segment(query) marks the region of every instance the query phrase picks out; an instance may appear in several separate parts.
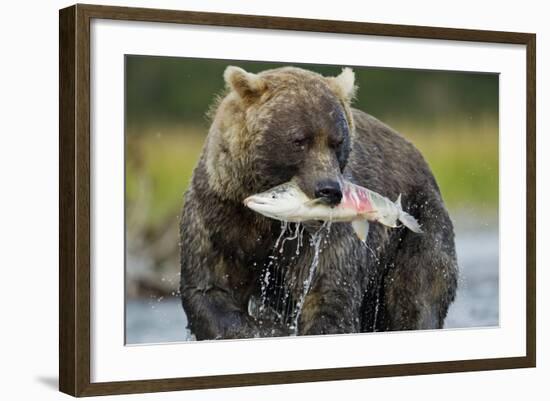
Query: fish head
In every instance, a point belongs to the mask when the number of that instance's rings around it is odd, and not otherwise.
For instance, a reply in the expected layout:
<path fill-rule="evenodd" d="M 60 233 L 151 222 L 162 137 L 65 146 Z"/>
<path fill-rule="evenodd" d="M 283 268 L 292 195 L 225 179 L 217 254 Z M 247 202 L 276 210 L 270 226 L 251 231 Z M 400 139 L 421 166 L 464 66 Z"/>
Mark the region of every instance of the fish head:
<path fill-rule="evenodd" d="M 299 219 L 300 210 L 309 199 L 299 188 L 295 183 L 289 182 L 270 189 L 264 192 L 247 197 L 243 202 L 245 206 L 252 210 L 265 216 L 279 220 L 292 221 Z"/>

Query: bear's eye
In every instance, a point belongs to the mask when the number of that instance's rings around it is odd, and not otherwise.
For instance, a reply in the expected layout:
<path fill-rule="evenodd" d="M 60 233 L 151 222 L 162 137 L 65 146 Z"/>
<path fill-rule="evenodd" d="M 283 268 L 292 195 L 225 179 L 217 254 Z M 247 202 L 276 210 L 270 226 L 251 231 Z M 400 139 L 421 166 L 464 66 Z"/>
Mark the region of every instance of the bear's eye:
<path fill-rule="evenodd" d="M 308 138 L 298 138 L 300 139 L 295 139 L 293 142 L 294 147 L 301 150 L 304 150 L 308 142 Z"/>
<path fill-rule="evenodd" d="M 339 137 L 339 138 L 331 140 L 330 142 L 330 146 L 335 149 L 339 148 L 343 143 L 343 137 Z"/>

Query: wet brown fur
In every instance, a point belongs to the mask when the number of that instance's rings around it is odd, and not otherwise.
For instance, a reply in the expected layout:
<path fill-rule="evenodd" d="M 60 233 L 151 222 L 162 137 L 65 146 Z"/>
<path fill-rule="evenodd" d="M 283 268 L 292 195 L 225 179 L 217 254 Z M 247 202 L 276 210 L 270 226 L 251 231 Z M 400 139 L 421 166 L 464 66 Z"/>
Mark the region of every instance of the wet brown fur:
<path fill-rule="evenodd" d="M 288 335 L 289 319 L 259 319 L 248 313 L 250 299 L 259 296 L 263 269 L 269 264 L 275 242 L 280 233 L 280 223 L 254 213 L 243 206 L 242 199 L 294 178 L 310 197 L 318 180 L 345 178 L 394 199 L 402 193 L 404 207 L 421 223 L 425 234 L 419 235 L 403 228 L 391 230 L 373 223 L 367 241 L 370 250 L 356 238 L 349 223 L 333 224 L 327 243 L 323 248 L 314 280 L 305 301 L 298 327 L 298 334 L 346 333 L 372 331 L 441 328 L 449 305 L 455 297 L 457 273 L 453 228 L 432 173 L 419 152 L 403 137 L 373 117 L 349 106 L 355 91 L 350 70 L 335 78 L 327 78 L 313 72 L 291 67 L 265 71 L 256 75 L 231 67 L 224 74 L 229 91 L 217 104 L 206 144 L 186 195 L 181 226 L 181 295 L 191 331 L 200 339 Z M 299 256 L 294 256 L 298 241 L 288 241 L 276 267 L 271 277 L 285 277 L 284 285 L 290 293 L 289 305 L 296 305 L 314 254 L 307 242 L 315 228 L 310 226 Z M 268 287 L 268 296 L 277 299 L 277 282 Z M 285 307 L 274 301 L 270 306 L 278 314 Z"/>

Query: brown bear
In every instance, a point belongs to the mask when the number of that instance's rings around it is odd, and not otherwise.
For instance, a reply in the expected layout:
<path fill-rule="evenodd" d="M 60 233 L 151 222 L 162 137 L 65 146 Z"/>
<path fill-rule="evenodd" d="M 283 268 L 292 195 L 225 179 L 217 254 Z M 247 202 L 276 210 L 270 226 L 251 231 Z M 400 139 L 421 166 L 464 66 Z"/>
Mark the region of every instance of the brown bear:
<path fill-rule="evenodd" d="M 296 334 L 305 335 L 442 328 L 447 311 L 455 296 L 458 272 L 453 227 L 436 182 L 425 160 L 414 146 L 391 128 L 364 112 L 350 107 L 356 91 L 353 71 L 347 67 L 337 77 L 327 77 L 301 68 L 285 67 L 254 74 L 230 65 L 224 75 L 228 90 L 213 108 L 211 125 L 203 151 L 186 194 L 180 228 L 181 242 L 181 298 L 191 331 L 197 339 L 242 338 Z M 281 242 L 281 223 L 252 212 L 242 204 L 246 197 L 293 179 L 309 197 L 324 199 L 328 205 L 337 205 L 342 197 L 340 184 L 342 177 L 392 199 L 402 195 L 403 207 L 421 223 L 424 232 L 418 235 L 404 228 L 389 228 L 373 223 L 365 244 L 356 237 L 349 223 L 335 223 L 326 231 L 321 253 L 317 253 L 311 244 L 319 229 L 319 221 L 301 226 L 285 225 L 290 235 Z M 315 257 L 317 265 L 306 295 L 303 289 Z"/>

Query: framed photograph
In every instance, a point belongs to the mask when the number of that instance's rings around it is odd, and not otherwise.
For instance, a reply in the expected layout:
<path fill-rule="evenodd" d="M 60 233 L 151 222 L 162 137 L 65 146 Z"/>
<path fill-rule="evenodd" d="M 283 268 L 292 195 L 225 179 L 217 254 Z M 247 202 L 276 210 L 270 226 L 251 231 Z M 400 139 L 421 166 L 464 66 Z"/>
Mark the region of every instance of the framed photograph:
<path fill-rule="evenodd" d="M 535 34 L 257 16 L 82 5 L 60 10 L 60 391 L 76 396 L 132 393 L 534 367 L 536 359 L 535 276 Z"/>

